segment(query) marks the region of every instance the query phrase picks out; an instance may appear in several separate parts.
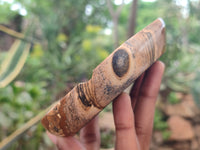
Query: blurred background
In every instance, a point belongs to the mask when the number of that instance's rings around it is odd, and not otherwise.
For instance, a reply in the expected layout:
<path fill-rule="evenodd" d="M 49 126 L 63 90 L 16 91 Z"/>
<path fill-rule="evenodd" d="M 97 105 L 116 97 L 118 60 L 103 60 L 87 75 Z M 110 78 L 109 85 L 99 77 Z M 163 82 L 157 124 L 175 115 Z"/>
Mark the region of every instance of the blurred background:
<path fill-rule="evenodd" d="M 31 150 L 56 149 L 54 145 L 49 140 L 42 125 L 38 122 L 43 114 L 45 109 L 51 105 L 54 101 L 59 99 L 71 89 L 79 82 L 85 81 L 90 78 L 93 69 L 112 52 L 115 48 L 121 44 L 131 36 L 159 17 L 163 18 L 166 24 L 167 38 L 166 52 L 160 59 L 165 63 L 166 69 L 161 87 L 154 119 L 154 130 L 152 138 L 151 149 L 168 150 L 176 149 L 185 150 L 191 149 L 198 150 L 200 146 L 200 115 L 198 106 L 200 106 L 200 40 L 199 36 L 200 32 L 200 0 L 85 0 L 81 1 L 69 0 L 51 0 L 47 1 L 37 0 L 0 0 L 0 61 L 1 65 L 0 72 L 0 142 L 0 149 L 21 150 Z M 112 118 L 111 106 L 109 105 L 100 115 L 101 139 L 102 139 L 101 148 L 113 148 L 115 136 Z M 12 140 L 2 141 L 10 135 Z M 13 132 L 17 130 L 20 132 Z"/>

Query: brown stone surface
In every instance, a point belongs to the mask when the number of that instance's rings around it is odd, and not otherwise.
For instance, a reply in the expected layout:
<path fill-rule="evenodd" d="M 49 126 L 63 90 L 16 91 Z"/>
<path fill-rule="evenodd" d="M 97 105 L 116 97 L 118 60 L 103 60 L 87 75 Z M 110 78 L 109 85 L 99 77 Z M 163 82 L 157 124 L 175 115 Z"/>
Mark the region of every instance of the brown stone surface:
<path fill-rule="evenodd" d="M 154 140 L 156 145 L 159 145 L 163 143 L 162 133 L 158 131 L 155 131 L 153 135 L 153 140 Z"/>
<path fill-rule="evenodd" d="M 198 141 L 194 138 L 191 143 L 191 149 L 194 150 L 198 150 L 199 149 L 199 145 Z"/>
<path fill-rule="evenodd" d="M 180 103 L 173 105 L 169 105 L 171 104 L 166 105 L 165 109 L 165 113 L 169 116 L 176 115 L 185 117 L 189 118 L 193 118 L 196 114 L 196 109 L 197 109 L 194 102 L 192 96 L 190 95 L 186 95 L 188 96 L 183 97 L 183 101 Z"/>
<path fill-rule="evenodd" d="M 190 142 L 186 141 L 187 142 L 178 142 L 172 145 L 174 150 L 191 150 L 191 147 Z"/>
<path fill-rule="evenodd" d="M 173 148 L 167 147 L 160 147 L 156 150 L 175 150 Z"/>
<path fill-rule="evenodd" d="M 200 124 L 195 126 L 194 127 L 194 131 L 197 137 L 200 138 Z"/>
<path fill-rule="evenodd" d="M 167 123 L 168 121 L 169 128 L 171 133 L 170 140 L 180 141 L 189 140 L 190 140 L 195 136 L 194 133 L 193 129 L 190 123 L 190 122 L 179 116 L 172 116 L 168 119 Z"/>
<path fill-rule="evenodd" d="M 171 134 L 171 136 L 169 140 L 165 141 L 161 141 L 161 136 L 159 132 L 154 130 L 153 134 L 153 138 L 151 150 L 163 150 L 167 149 L 180 150 L 199 150 L 200 148 L 200 112 L 198 108 L 195 103 L 191 94 L 176 93 L 176 97 L 180 100 L 180 103 L 174 105 L 167 103 L 167 104 L 162 101 L 160 101 L 159 105 L 157 105 L 164 113 L 165 117 L 169 117 L 168 122 L 167 120 L 168 124 Z"/>
<path fill-rule="evenodd" d="M 183 99 L 184 95 L 183 93 L 179 92 L 176 93 L 176 98 L 180 100 Z"/>

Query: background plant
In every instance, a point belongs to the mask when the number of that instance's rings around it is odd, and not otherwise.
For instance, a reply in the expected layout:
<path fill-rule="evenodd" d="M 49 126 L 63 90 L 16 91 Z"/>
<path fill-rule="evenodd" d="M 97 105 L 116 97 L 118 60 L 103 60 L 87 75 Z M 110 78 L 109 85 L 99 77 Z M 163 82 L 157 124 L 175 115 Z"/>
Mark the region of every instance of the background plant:
<path fill-rule="evenodd" d="M 129 24 L 128 19 L 130 15 L 132 2 L 119 4 L 115 1 L 110 1 L 114 11 L 122 6 L 118 19 L 117 30 L 112 30 L 114 25 L 112 17 L 107 6 L 106 0 L 98 0 L 76 1 L 73 0 L 63 1 L 50 0 L 52 1 L 28 0 L 14 0 L 10 3 L 0 0 L 0 23 L 4 24 L 21 32 L 29 27 L 26 24 L 31 22 L 35 32 L 31 35 L 33 44 L 31 52 L 23 69 L 19 76 L 8 86 L 4 89 L 0 89 L 0 134 L 1 140 L 10 134 L 19 127 L 42 110 L 51 104 L 54 100 L 58 99 L 71 88 L 78 82 L 86 80 L 90 77 L 94 68 L 98 64 L 113 51 L 115 42 L 111 33 L 117 32 L 119 43 L 124 42 L 127 38 L 127 31 Z M 171 99 L 174 103 L 173 92 L 193 93 L 197 103 L 199 103 L 199 72 L 200 68 L 199 55 L 200 55 L 199 26 L 200 17 L 198 11 L 200 6 L 199 1 L 192 1 L 188 0 L 187 13 L 183 13 L 184 7 L 178 4 L 177 1 L 169 0 L 161 0 L 153 2 L 145 2 L 138 0 L 137 6 L 136 25 L 135 31 L 137 32 L 157 18 L 161 17 L 166 21 L 167 39 L 166 51 L 161 59 L 166 65 L 166 69 L 161 90 L 161 95 L 162 99 Z M 52 147 L 44 131 L 43 127 L 40 124 L 32 128 L 19 141 L 12 145 L 10 149 L 42 149 Z M 166 121 L 161 112 L 157 111 L 155 115 L 155 129 L 163 131 L 164 137 L 168 137 Z M 2 61 L 7 51 L 1 50 L 0 60 Z M 14 4 L 20 6 L 22 9 L 11 10 Z M 23 8 L 27 12 L 25 16 L 20 12 Z M 21 18 L 21 21 L 16 22 L 16 18 Z M 0 38 L 0 43 L 4 43 L 2 38 Z M 109 143 L 104 144 L 109 146 Z"/>

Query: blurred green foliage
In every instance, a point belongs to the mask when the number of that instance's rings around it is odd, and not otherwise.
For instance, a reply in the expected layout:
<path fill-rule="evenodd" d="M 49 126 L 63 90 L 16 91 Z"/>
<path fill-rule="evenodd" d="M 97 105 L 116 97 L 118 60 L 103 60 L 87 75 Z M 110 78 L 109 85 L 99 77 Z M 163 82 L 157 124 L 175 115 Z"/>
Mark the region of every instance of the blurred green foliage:
<path fill-rule="evenodd" d="M 199 91 L 200 83 L 200 71 L 197 71 L 195 79 L 191 82 L 190 87 L 191 85 L 191 92 L 193 95 L 195 101 L 198 107 L 200 107 L 200 89 Z"/>
<path fill-rule="evenodd" d="M 155 112 L 154 125 L 154 129 L 162 131 L 167 129 L 168 126 L 166 122 L 163 118 L 163 116 L 162 112 L 158 109 L 157 108 Z"/>
<path fill-rule="evenodd" d="M 18 13 L 10 10 L 11 4 L 4 2 L 4 3 L 0 1 L 2 4 L 0 4 L 0 17 L 1 15 L 0 19 L 0 23 L 4 23 L 5 24 L 10 22 Z"/>
<path fill-rule="evenodd" d="M 167 140 L 170 136 L 170 133 L 168 129 L 168 125 L 166 121 L 166 118 L 163 118 L 163 113 L 158 109 L 155 110 L 154 125 L 154 130 L 160 131 L 162 135 L 163 140 Z"/>
<path fill-rule="evenodd" d="M 113 148 L 114 146 L 114 142 L 115 140 L 114 135 L 115 135 L 114 131 L 109 130 L 105 131 L 107 130 L 101 130 L 101 147 L 104 148 Z"/>
<path fill-rule="evenodd" d="M 0 88 L 0 107 L 1 105 L 0 114 L 0 124 L 1 130 L 0 128 L 1 133 L 0 138 L 2 139 L 4 138 L 16 130 L 16 129 L 21 127 L 22 125 L 33 117 L 41 111 L 37 108 L 41 108 L 41 106 L 45 106 L 47 102 L 51 99 L 50 94 L 48 94 L 43 84 L 26 83 L 19 81 L 18 81 L 1 90 Z M 38 143 L 44 140 L 43 135 L 44 130 L 42 126 L 38 125 L 31 128 L 27 134 L 21 139 L 13 145 L 11 149 L 16 149 L 18 146 L 18 148 L 23 147 L 23 149 L 27 149 L 31 145 L 31 150 L 38 149 L 39 145 L 35 144 Z M 23 144 L 24 142 L 28 142 L 28 144 Z M 38 99 L 40 99 L 40 102 L 38 102 Z M 34 139 L 33 137 L 34 134 Z"/>
<path fill-rule="evenodd" d="M 167 98 L 169 103 L 172 104 L 176 104 L 180 102 L 180 101 L 177 97 L 175 92 L 169 92 L 171 93 L 167 96 L 169 97 Z"/>
<path fill-rule="evenodd" d="M 0 141 L 7 136 L 27 121 L 49 105 L 54 100 L 59 97 L 60 91 L 64 91 L 68 84 L 72 82 L 76 83 L 88 79 L 91 75 L 94 68 L 113 51 L 113 36 L 105 32 L 111 30 L 112 25 L 110 15 L 104 0 L 98 0 L 76 1 L 72 0 L 62 1 L 50 0 L 52 1 L 30 0 L 15 0 L 12 2 L 20 5 L 27 10 L 27 15 L 23 17 L 24 23 L 21 27 L 27 29 L 26 22 L 31 23 L 36 32 L 32 35 L 34 45 L 25 65 L 21 73 L 10 85 L 5 88 L 0 90 Z M 151 3 L 147 2 L 139 1 L 138 6 L 136 31 L 140 30 L 157 18 L 161 17 L 165 20 L 167 33 L 167 38 L 166 51 L 161 60 L 166 64 L 166 69 L 162 84 L 162 93 L 167 93 L 167 97 L 172 103 L 176 102 L 173 92 L 181 91 L 185 93 L 191 91 L 193 94 L 197 103 L 199 104 L 199 93 L 200 73 L 197 71 L 200 70 L 200 47 L 199 32 L 200 28 L 199 5 L 198 1 L 189 1 L 188 10 L 188 14 L 184 16 L 182 13 L 182 7 L 178 5 L 172 0 L 160 0 Z M 12 145 L 10 149 L 44 149 L 52 146 L 47 139 L 42 126 L 34 127 L 16 143 Z M 118 28 L 120 41 L 125 42 L 131 3 L 125 5 L 120 15 Z M 0 1 L 0 23 L 9 25 L 20 11 L 10 11 L 11 4 Z M 162 131 L 164 140 L 168 138 L 170 134 L 168 133 L 166 121 L 160 111 L 156 110 L 154 124 L 154 129 Z M 111 139 L 109 134 L 102 135 L 102 140 L 107 141 Z M 4 56 L 1 51 L 0 62 Z M 107 147 L 111 146 L 107 143 Z M 115 5 L 115 8 L 119 6 Z"/>

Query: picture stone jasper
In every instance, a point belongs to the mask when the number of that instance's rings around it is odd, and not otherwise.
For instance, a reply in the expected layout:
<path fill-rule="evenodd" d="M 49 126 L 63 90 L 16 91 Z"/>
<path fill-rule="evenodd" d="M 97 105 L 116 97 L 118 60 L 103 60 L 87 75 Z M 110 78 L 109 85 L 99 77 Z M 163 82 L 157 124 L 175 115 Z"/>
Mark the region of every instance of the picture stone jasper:
<path fill-rule="evenodd" d="M 129 39 L 120 46 L 111 54 L 100 64 L 93 70 L 92 78 L 88 82 L 80 83 L 76 86 L 66 95 L 46 114 L 42 120 L 42 124 L 47 130 L 53 134 L 61 136 L 68 136 L 76 134 L 78 131 L 94 117 L 106 106 L 111 102 L 122 92 L 130 85 L 147 69 L 164 53 L 165 45 L 165 25 L 163 20 L 159 18 Z"/>

